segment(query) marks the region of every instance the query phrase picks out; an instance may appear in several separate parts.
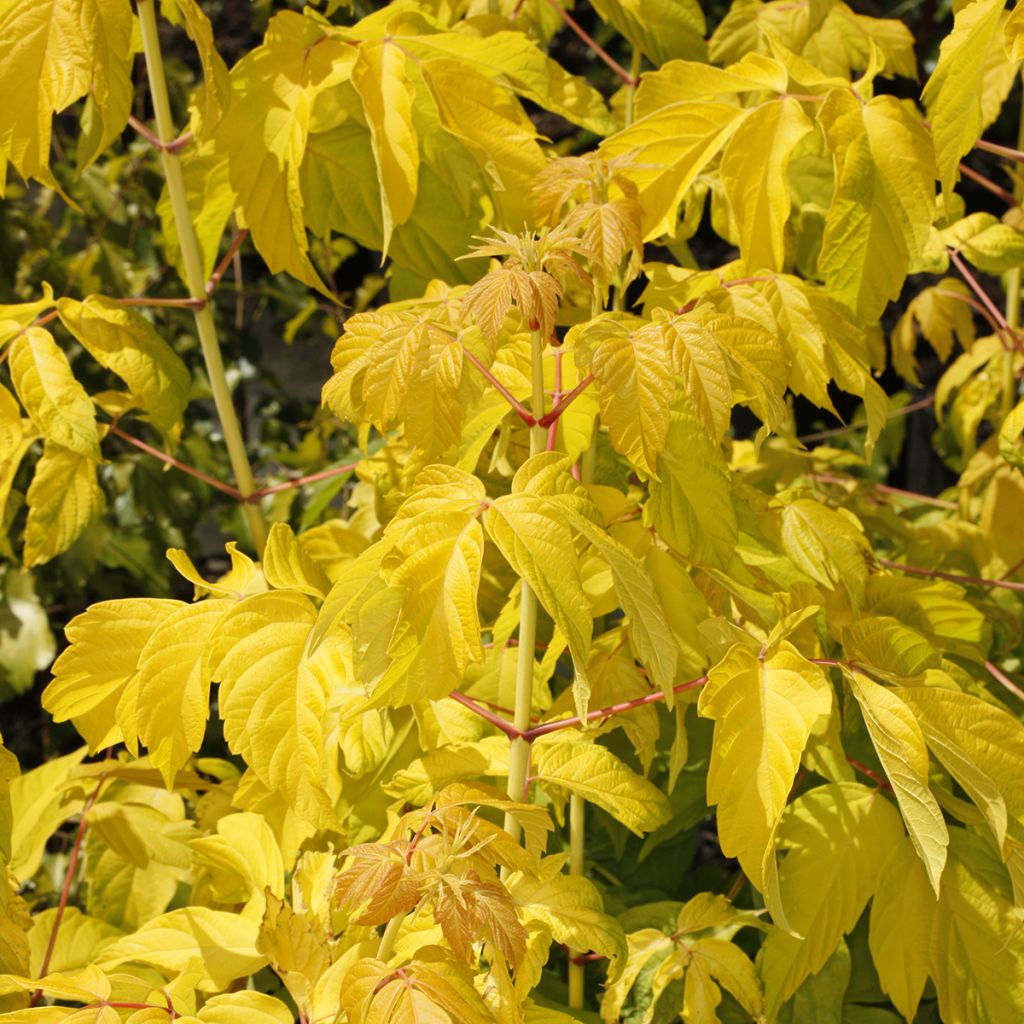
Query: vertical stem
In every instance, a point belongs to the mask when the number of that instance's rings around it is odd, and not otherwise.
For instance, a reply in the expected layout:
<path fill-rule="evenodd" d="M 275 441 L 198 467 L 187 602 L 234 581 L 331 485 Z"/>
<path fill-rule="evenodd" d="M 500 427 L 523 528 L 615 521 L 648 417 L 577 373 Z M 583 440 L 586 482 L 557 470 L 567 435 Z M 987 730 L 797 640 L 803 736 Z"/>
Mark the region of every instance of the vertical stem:
<path fill-rule="evenodd" d="M 537 613 L 537 598 L 531 587 L 523 580 L 521 587 L 521 597 L 513 724 L 523 733 L 529 728 L 532 702 Z M 524 801 L 530 744 L 523 736 L 511 741 L 508 787 L 507 791 L 510 798 L 516 801 Z M 531 413 L 536 421 L 543 416 L 545 404 L 543 362 L 543 339 L 539 330 L 533 330 L 531 339 L 532 377 Z M 544 427 L 535 424 L 530 430 L 530 455 L 536 455 L 546 449 L 546 432 Z M 521 831 L 519 824 L 512 815 L 506 814 L 504 824 L 505 831 L 516 840 L 520 839 Z"/>
<path fill-rule="evenodd" d="M 382 936 L 376 955 L 377 960 L 387 962 L 392 956 L 396 939 L 407 914 L 403 912 L 398 914 L 389 921 Z"/>
<path fill-rule="evenodd" d="M 584 874 L 585 800 L 577 794 L 571 794 L 569 807 L 570 849 L 569 872 L 574 875 Z M 568 1005 L 570 1009 L 582 1009 L 584 1004 L 585 980 L 585 964 L 574 962 L 574 957 L 583 951 L 570 950 L 568 972 Z"/>
<path fill-rule="evenodd" d="M 188 206 L 187 195 L 180 159 L 177 154 L 164 148 L 161 155 L 190 296 L 204 303 L 194 313 L 197 331 L 217 411 L 238 490 L 244 498 L 256 490 L 244 442 L 226 378 L 211 307 L 206 297 L 201 254 Z M 170 143 L 174 135 L 158 32 L 154 0 L 138 0 L 138 9 L 145 60 L 158 136 L 162 143 Z M 266 526 L 259 508 L 254 504 L 244 503 L 242 507 L 257 551 L 261 557 L 266 540 Z"/>
<path fill-rule="evenodd" d="M 632 51 L 630 69 L 631 83 L 626 85 L 625 108 L 624 114 L 625 118 L 625 127 L 630 127 L 634 119 L 634 107 L 635 97 L 642 61 L 642 54 L 638 47 L 634 47 Z"/>

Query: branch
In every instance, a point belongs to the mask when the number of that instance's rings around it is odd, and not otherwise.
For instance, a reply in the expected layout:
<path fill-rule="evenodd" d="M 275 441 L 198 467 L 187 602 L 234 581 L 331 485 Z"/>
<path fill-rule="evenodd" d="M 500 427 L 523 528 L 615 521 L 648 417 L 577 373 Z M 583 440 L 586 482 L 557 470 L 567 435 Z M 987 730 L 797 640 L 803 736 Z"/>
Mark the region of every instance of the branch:
<path fill-rule="evenodd" d="M 996 580 L 929 569 L 917 566 L 909 565 L 886 559 L 878 559 L 881 565 L 904 572 L 925 577 L 946 580 L 966 585 L 973 585 L 985 587 L 994 587 L 1019 592 L 1024 592 L 1024 583 L 1019 583 L 1006 580 Z"/>
<path fill-rule="evenodd" d="M 991 661 L 985 661 L 985 668 L 993 678 L 1019 699 L 1024 700 L 1024 691 L 1007 675 L 1001 670 Z"/>
<path fill-rule="evenodd" d="M 520 731 L 515 725 L 499 715 L 482 706 L 472 699 L 459 691 L 455 690 L 450 693 L 450 697 L 488 722 L 496 727 L 511 739 L 523 738 L 526 734 Z"/>
<path fill-rule="evenodd" d="M 463 353 L 470 361 L 485 377 L 489 382 L 510 405 L 524 423 L 529 427 L 537 426 L 538 422 L 524 404 L 515 397 L 469 349 L 463 346 Z"/>
<path fill-rule="evenodd" d="M 178 152 L 192 141 L 195 135 L 190 131 L 184 132 L 177 138 L 165 143 L 151 129 L 131 114 L 128 119 L 128 124 L 158 151 L 174 154 Z"/>
<path fill-rule="evenodd" d="M 350 472 L 358 466 L 361 460 L 343 465 L 334 467 L 312 474 L 262 488 L 253 492 L 244 498 L 240 496 L 240 500 L 247 502 L 256 502 L 265 496 L 312 483 L 335 476 Z"/>
<path fill-rule="evenodd" d="M 952 248 L 947 250 L 951 260 L 982 303 L 989 311 L 995 321 L 1000 327 L 1005 348 L 1015 347 L 1021 351 L 1021 343 L 1015 332 L 1010 327 L 1004 316 L 985 290 L 980 285 L 958 252 Z M 1005 344 L 1008 337 L 1012 342 L 1012 346 Z"/>
<path fill-rule="evenodd" d="M 236 234 L 224 256 L 211 275 L 205 286 L 205 290 L 208 297 L 212 296 L 221 279 L 245 240 L 249 233 L 248 229 L 242 229 Z"/>
<path fill-rule="evenodd" d="M 589 722 L 627 712 L 636 708 L 665 700 L 665 692 L 655 692 L 644 696 L 589 712 L 584 721 Z M 531 742 L 541 736 L 563 729 L 583 724 L 583 720 L 578 716 L 571 717 L 541 724 L 523 731 L 524 738 Z M 673 686 L 672 693 L 678 693 L 704 685 L 707 681 L 707 675 Z"/>
<path fill-rule="evenodd" d="M 102 787 L 106 779 L 101 777 L 91 794 L 83 806 L 71 854 L 68 863 L 55 915 L 44 955 L 40 967 L 39 974 L 41 978 L 47 975 L 57 940 L 60 926 L 69 900 L 71 887 L 74 881 L 82 844 L 87 825 L 87 815 L 98 798 Z M 31 997 L 30 1006 L 38 1006 L 43 994 L 42 989 L 36 989 Z"/>
<path fill-rule="evenodd" d="M 551 7 L 555 9 L 565 23 L 616 75 L 623 83 L 629 86 L 636 86 L 639 82 L 584 30 L 556 0 L 547 0 Z"/>
<path fill-rule="evenodd" d="M 179 460 L 135 437 L 125 432 L 113 422 L 108 428 L 109 432 L 157 459 L 198 479 L 212 487 L 228 495 L 237 501 L 244 501 L 242 494 L 235 488 L 222 482 L 211 476 Z"/>
<path fill-rule="evenodd" d="M 866 429 L 868 425 L 866 421 L 859 423 L 854 423 L 809 434 L 798 436 L 797 440 L 802 443 L 823 440 L 856 430 Z M 892 419 L 931 407 L 934 403 L 934 396 L 928 396 L 920 400 L 890 411 L 886 417 Z M 966 299 L 968 296 L 960 296 Z"/>
<path fill-rule="evenodd" d="M 1016 197 L 1008 190 L 998 185 L 963 162 L 958 165 L 961 173 L 992 193 L 1012 207 L 1018 205 Z"/>
<path fill-rule="evenodd" d="M 945 509 L 956 510 L 960 507 L 955 502 L 930 496 L 880 483 L 876 484 L 852 478 L 842 478 L 827 474 L 811 473 L 808 477 L 814 481 L 822 483 L 843 486 L 850 482 L 867 484 L 872 490 Z"/>
<path fill-rule="evenodd" d="M 847 762 L 855 769 L 874 781 L 879 788 L 892 790 L 892 786 L 888 780 L 857 760 L 847 757 Z"/>
<path fill-rule="evenodd" d="M 584 377 L 576 387 L 561 397 L 549 411 L 537 421 L 540 426 L 547 427 L 553 426 L 564 411 L 575 399 L 581 393 L 593 382 L 594 378 L 592 373 Z"/>
<path fill-rule="evenodd" d="M 1017 162 L 1024 162 L 1024 154 L 1021 150 L 989 142 L 980 138 L 975 144 L 975 148 L 1001 156 Z"/>

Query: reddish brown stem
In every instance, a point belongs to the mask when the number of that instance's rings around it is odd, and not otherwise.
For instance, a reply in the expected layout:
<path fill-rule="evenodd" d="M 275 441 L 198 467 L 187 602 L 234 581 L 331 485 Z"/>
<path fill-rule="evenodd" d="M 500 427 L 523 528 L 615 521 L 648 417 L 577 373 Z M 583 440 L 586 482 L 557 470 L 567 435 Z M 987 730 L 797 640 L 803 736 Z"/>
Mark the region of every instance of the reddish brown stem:
<path fill-rule="evenodd" d="M 1014 161 L 1024 163 L 1024 151 L 993 143 L 988 142 L 980 138 L 975 144 L 975 148 L 1001 156 L 1005 157 Z"/>
<path fill-rule="evenodd" d="M 867 428 L 867 422 L 861 423 L 849 424 L 839 427 L 799 436 L 797 440 L 803 443 L 825 440 L 855 430 Z M 934 396 L 927 397 L 889 412 L 888 417 L 890 419 L 909 414 L 934 405 Z"/>
<path fill-rule="evenodd" d="M 1017 200 L 1013 193 L 997 184 L 972 168 L 963 161 L 959 165 L 960 172 L 1011 206 L 1017 206 Z"/>
<path fill-rule="evenodd" d="M 912 574 L 930 578 L 942 579 L 966 585 L 972 585 L 1005 589 L 1017 592 L 1024 592 L 1024 583 L 1018 583 L 1006 580 L 995 580 L 960 574 L 945 572 L 906 564 L 884 559 L 879 559 L 880 564 L 893 569 Z"/>
<path fill-rule="evenodd" d="M 145 123 L 130 115 L 127 123 L 141 136 L 155 148 L 159 151 L 164 151 L 173 154 L 178 152 L 192 141 L 194 137 L 192 131 L 187 131 L 177 138 L 165 144 Z"/>
<path fill-rule="evenodd" d="M 589 712 L 584 721 L 589 722 L 627 712 L 636 708 L 665 700 L 664 692 L 657 692 Z M 542 723 L 527 730 L 522 734 L 524 738 L 531 742 L 543 735 L 582 724 L 580 716 L 571 717 L 551 722 Z M 707 676 L 703 676 L 674 686 L 671 692 L 678 693 L 704 685 L 707 681 Z"/>
<path fill-rule="evenodd" d="M 106 778 L 101 778 L 83 806 L 74 842 L 68 863 L 55 915 L 39 972 L 41 979 L 47 975 L 55 947 L 61 923 L 67 907 L 71 889 L 76 873 L 84 836 L 87 826 L 87 815 L 98 798 Z M 42 989 L 35 989 L 30 1002 L 32 1006 L 38 1006 L 43 994 Z"/>
<path fill-rule="evenodd" d="M 843 486 L 850 482 L 859 483 L 868 483 L 871 489 L 884 494 L 888 494 L 945 509 L 955 510 L 959 507 L 956 502 L 930 496 L 884 484 L 876 484 L 849 478 L 836 477 L 830 474 L 809 474 L 809 478 L 817 482 L 828 484 Z"/>
<path fill-rule="evenodd" d="M 111 423 L 108 428 L 110 433 L 165 463 L 188 474 L 239 501 L 245 500 L 238 490 L 197 469 L 188 465 L 160 450 L 133 436 L 128 434 L 115 424 Z"/>
<path fill-rule="evenodd" d="M 493 725 L 512 739 L 516 739 L 526 736 L 515 725 L 457 690 L 450 693 L 450 697 Z"/>
<path fill-rule="evenodd" d="M 952 290 L 936 287 L 934 290 L 935 294 L 961 301 L 968 305 L 984 318 L 994 333 L 998 335 L 1004 342 L 1004 348 L 1008 347 L 1008 343 L 1013 343 L 1012 335 L 1008 327 L 1004 330 L 994 319 L 988 309 L 973 296 Z"/>
<path fill-rule="evenodd" d="M 890 789 L 892 788 L 888 780 L 857 760 L 848 757 L 847 762 L 855 769 L 874 781 L 879 788 Z"/>
<path fill-rule="evenodd" d="M 551 7 L 555 9 L 566 24 L 617 76 L 626 86 L 635 86 L 639 84 L 637 80 L 589 35 L 556 0 L 547 0 Z"/>
<path fill-rule="evenodd" d="M 561 397 L 549 411 L 537 421 L 540 426 L 547 427 L 554 425 L 565 410 L 575 399 L 582 392 L 593 382 L 594 378 L 593 374 L 587 374 L 576 387 Z"/>
<path fill-rule="evenodd" d="M 224 256 L 214 270 L 206 284 L 205 291 L 208 297 L 213 294 L 224 274 L 250 232 L 246 229 L 242 229 L 236 234 Z"/>
<path fill-rule="evenodd" d="M 132 307 L 163 308 L 180 308 L 194 310 L 202 309 L 206 303 L 204 299 L 180 298 L 162 298 L 131 297 L 113 300 L 120 305 Z"/>
<path fill-rule="evenodd" d="M 470 361 L 485 377 L 489 382 L 510 405 L 524 423 L 529 427 L 537 426 L 537 421 L 523 403 L 518 400 L 509 390 L 502 385 L 488 368 L 468 349 L 464 348 L 464 354 Z"/>
<path fill-rule="evenodd" d="M 1024 700 L 1024 691 L 1008 676 L 991 661 L 985 661 L 985 668 L 991 676 L 1005 688 L 1019 699 Z"/>
<path fill-rule="evenodd" d="M 989 312 L 1000 328 L 1000 336 L 1006 349 L 1016 347 L 1019 351 L 1021 347 L 1019 340 L 1008 324 L 1002 313 L 994 303 L 988 294 L 980 285 L 958 252 L 953 249 L 947 249 L 950 258 L 969 286 Z M 1007 343 L 1007 339 L 1012 340 L 1012 345 Z"/>
<path fill-rule="evenodd" d="M 263 497 L 279 492 L 317 482 L 321 480 L 351 472 L 359 465 L 358 461 L 331 468 L 281 483 L 262 488 L 241 499 L 250 503 L 257 502 Z"/>

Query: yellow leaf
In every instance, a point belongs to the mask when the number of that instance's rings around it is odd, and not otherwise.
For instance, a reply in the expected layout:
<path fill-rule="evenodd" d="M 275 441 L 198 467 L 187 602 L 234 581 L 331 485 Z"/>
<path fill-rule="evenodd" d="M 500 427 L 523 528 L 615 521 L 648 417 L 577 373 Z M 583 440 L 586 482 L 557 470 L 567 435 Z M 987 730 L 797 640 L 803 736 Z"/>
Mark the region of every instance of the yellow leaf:
<path fill-rule="evenodd" d="M 197 99 L 201 99 L 201 106 L 193 100 L 194 108 L 199 116 L 198 134 L 203 137 L 213 128 L 230 100 L 230 82 L 226 66 L 215 45 L 213 28 L 208 17 L 196 0 L 171 0 L 161 5 L 161 12 L 171 21 L 179 20 L 196 47 L 203 71 L 204 87 Z"/>
<path fill-rule="evenodd" d="M 419 149 L 412 117 L 413 89 L 406 73 L 406 55 L 401 47 L 386 40 L 363 42 L 351 71 L 351 80 L 362 101 L 364 114 L 371 133 L 372 145 L 380 183 L 383 220 L 382 252 L 386 256 L 394 227 L 401 224 L 409 217 L 416 199 L 419 164 Z"/>
<path fill-rule="evenodd" d="M 632 152 L 636 162 L 623 173 L 637 185 L 643 212 L 644 237 L 648 240 L 661 235 L 674 233 L 678 208 L 685 194 L 699 174 L 724 146 L 743 113 L 740 108 L 728 104 L 707 102 L 680 102 L 653 112 L 603 142 L 600 148 L 601 156 L 612 157 Z"/>
<path fill-rule="evenodd" d="M 733 505 L 731 484 L 726 465 L 720 451 L 699 423 L 691 404 L 677 401 L 670 414 L 670 424 L 665 446 L 658 456 L 657 467 L 658 477 L 649 483 L 649 502 L 644 506 L 644 523 L 654 526 L 661 538 L 676 552 L 697 563 L 723 567 L 732 558 L 737 538 L 736 514 Z"/>
<path fill-rule="evenodd" d="M 535 920 L 547 927 L 556 941 L 563 943 L 575 950 L 596 952 L 613 959 L 610 975 L 613 979 L 626 961 L 626 941 L 621 927 L 616 920 L 605 913 L 602 897 L 593 883 L 579 875 L 566 875 L 561 872 L 564 857 L 550 857 L 543 860 L 538 878 L 518 872 L 510 875 L 506 884 L 528 923 Z"/>
<path fill-rule="evenodd" d="M 926 868 L 930 883 L 938 896 L 939 883 L 946 860 L 948 833 L 941 809 L 929 788 L 929 759 L 924 737 L 914 716 L 897 691 L 888 690 L 858 672 L 846 673 L 855 697 L 860 705 L 871 738 L 898 802 L 911 839 Z"/>
<path fill-rule="evenodd" d="M 269 959 L 274 970 L 281 977 L 297 1005 L 309 1019 L 313 1016 L 313 993 L 317 983 L 332 962 L 327 945 L 330 930 L 317 924 L 308 914 L 296 912 L 276 895 L 268 899 L 257 946 Z"/>
<path fill-rule="evenodd" d="M 931 938 L 938 904 L 924 864 L 912 843 L 905 839 L 897 843 L 885 865 L 871 906 L 869 940 L 870 948 L 881 986 L 901 1014 L 908 1020 L 913 1020 L 927 979 Z"/>
<path fill-rule="evenodd" d="M 332 823 L 332 811 L 324 786 L 324 720 L 330 681 L 321 671 L 333 653 L 330 645 L 323 646 L 316 657 L 307 657 L 307 643 L 317 613 L 307 597 L 287 590 L 253 596 L 237 604 L 217 627 L 211 654 L 214 680 L 220 682 L 219 700 L 225 736 L 232 751 L 242 756 L 266 786 L 279 790 L 301 818 L 321 827 Z"/>
<path fill-rule="evenodd" d="M 195 587 L 195 595 L 197 599 L 209 594 L 239 598 L 266 590 L 266 586 L 253 561 L 249 556 L 239 550 L 235 541 L 229 541 L 225 547 L 230 560 L 230 570 L 215 581 L 211 582 L 201 577 L 186 552 L 180 549 L 167 549 L 166 556 L 177 571 Z"/>
<path fill-rule="evenodd" d="M 133 92 L 131 80 L 133 14 L 129 4 L 120 0 L 45 0 L 41 2 L 12 0 L 0 7 L 0 37 L 8 42 L 0 73 L 0 94 L 18 101 L 5 103 L 0 114 L 0 166 L 9 160 L 24 179 L 33 178 L 58 189 L 48 167 L 52 116 L 87 96 L 86 131 L 88 142 L 79 152 L 81 168 L 88 165 L 122 132 L 130 112 Z M 88 130 L 89 110 L 96 123 L 94 130 Z"/>
<path fill-rule="evenodd" d="M 21 444 L 24 436 L 19 403 L 6 387 L 0 386 L 0 462 L 5 462 L 13 456 Z"/>
<path fill-rule="evenodd" d="M 137 678 L 133 684 L 137 689 L 137 737 L 148 747 L 151 761 L 160 771 L 168 788 L 172 788 L 175 775 L 201 746 L 209 713 L 210 666 L 208 645 L 214 633 L 232 606 L 231 601 L 214 599 L 191 605 L 180 606 L 156 626 L 139 657 Z"/>
<path fill-rule="evenodd" d="M 117 374 L 127 384 L 133 399 L 142 407 L 155 427 L 165 435 L 172 434 L 180 424 L 188 399 L 190 375 L 186 366 L 173 350 L 156 332 L 148 320 L 137 313 L 101 296 L 94 295 L 81 302 L 62 298 L 58 303 L 61 321 L 101 365 Z"/>
<path fill-rule="evenodd" d="M 830 94 L 820 114 L 836 166 L 835 193 L 826 220 L 818 267 L 831 294 L 870 321 L 878 318 L 889 301 L 898 298 L 907 274 L 925 248 L 935 210 L 934 193 L 935 168 L 931 142 L 922 124 L 893 96 L 878 96 L 863 105 L 848 91 L 835 90 Z"/>
<path fill-rule="evenodd" d="M 942 40 L 938 62 L 922 93 L 930 121 L 943 191 L 950 192 L 959 177 L 959 160 L 976 142 L 983 128 L 981 108 L 984 91 L 982 85 L 988 53 L 994 47 L 1002 51 L 1002 34 L 999 30 L 1005 5 L 1001 0 L 975 0 L 956 9 L 952 31 Z"/>
<path fill-rule="evenodd" d="M 208 886 L 214 897 L 220 903 L 241 904 L 257 898 L 262 907 L 265 891 L 277 897 L 284 893 L 284 863 L 277 841 L 266 819 L 261 815 L 249 812 L 228 813 L 217 820 L 216 834 L 191 839 L 189 844 L 202 881 L 196 884 Z"/>
<path fill-rule="evenodd" d="M 720 443 L 729 426 L 733 402 L 733 389 L 725 356 L 713 329 L 708 325 L 689 322 L 679 317 L 642 331 L 658 329 L 662 331 L 667 352 L 693 406 L 693 410 L 701 424 L 716 443 Z"/>
<path fill-rule="evenodd" d="M 798 144 L 812 129 L 812 123 L 797 100 L 788 97 L 780 102 L 770 102 L 753 109 L 737 127 L 723 153 L 720 168 L 722 184 L 739 229 L 739 249 L 748 271 L 753 274 L 761 270 L 782 270 L 785 259 L 784 230 L 790 211 L 790 196 L 786 172 L 790 157 Z"/>
<path fill-rule="evenodd" d="M 67 359 L 48 331 L 39 327 L 30 327 L 12 343 L 10 350 L 10 368 L 14 387 L 30 418 L 48 440 L 95 461 L 101 460 L 93 405 L 84 389 L 74 377 Z"/>
<path fill-rule="evenodd" d="M 637 835 L 652 831 L 670 819 L 671 811 L 667 798 L 657 787 L 632 771 L 605 747 L 583 741 L 565 740 L 540 740 L 534 744 L 531 766 L 532 777 L 566 789 L 601 807 Z"/>
<path fill-rule="evenodd" d="M 698 702 L 698 714 L 716 721 L 707 787 L 708 804 L 718 804 L 718 827 L 723 853 L 737 857 L 751 882 L 760 890 L 764 884 L 763 861 L 771 855 L 771 837 L 788 798 L 804 749 L 817 718 L 831 711 L 833 690 L 821 668 L 803 658 L 791 644 L 782 640 L 772 652 L 760 655 L 744 644 L 733 645 L 722 660 L 710 670 Z"/>
<path fill-rule="evenodd" d="M 36 466 L 34 475 L 27 494 L 28 514 L 25 529 L 24 563 L 28 567 L 43 564 L 67 550 L 104 506 L 104 497 L 97 480 L 97 468 L 91 457 L 66 449 L 55 443 L 48 443 Z"/>
<path fill-rule="evenodd" d="M 196 1018 L 204 1024 L 293 1024 L 293 1015 L 291 1009 L 282 1001 L 259 991 L 243 990 L 216 995 L 206 1001 Z"/>
<path fill-rule="evenodd" d="M 193 822 L 170 820 L 160 809 L 135 802 L 102 801 L 91 808 L 86 816 L 88 825 L 107 847 L 132 866 L 143 871 L 151 869 L 153 865 L 161 865 L 187 872 L 191 862 L 187 841 L 194 832 Z"/>
<path fill-rule="evenodd" d="M 324 571 L 302 548 L 290 527 L 285 523 L 276 523 L 271 527 L 263 557 L 262 568 L 267 581 L 273 588 L 294 590 L 316 599 L 322 599 L 330 588 L 330 583 Z"/>
<path fill-rule="evenodd" d="M 10 799 L 12 827 L 10 838 L 10 858 L 6 869 L 17 881 L 24 882 L 33 876 L 40 866 L 47 841 L 61 823 L 81 808 L 82 800 L 67 793 L 65 787 L 74 769 L 78 767 L 88 752 L 84 746 L 69 754 L 49 761 L 12 779 L 10 783 Z"/>
<path fill-rule="evenodd" d="M 99 966 L 112 968 L 128 962 L 146 964 L 175 974 L 190 966 L 194 957 L 201 960 L 204 974 L 197 987 L 202 992 L 223 991 L 234 981 L 254 973 L 267 963 L 266 958 L 257 951 L 258 923 L 233 913 L 195 906 L 174 910 L 149 921 L 134 933 L 118 940 L 103 950 L 99 959 Z"/>
<path fill-rule="evenodd" d="M 156 628 L 177 610 L 187 606 L 177 601 L 147 598 L 99 602 L 94 604 L 85 612 L 71 620 L 65 631 L 68 646 L 54 663 L 51 681 L 41 696 L 43 705 L 58 723 L 86 715 L 100 715 L 111 731 L 116 728 L 115 711 L 122 694 L 135 675 L 142 652 Z"/>
<path fill-rule="evenodd" d="M 773 1018 L 780 1005 L 794 993 L 804 979 L 820 970 L 835 950 L 842 936 L 853 928 L 870 898 L 874 895 L 893 844 L 902 840 L 903 832 L 898 813 L 880 792 L 852 782 L 819 786 L 797 799 L 784 815 L 778 831 L 780 844 L 788 849 L 779 871 L 780 894 L 789 920 L 802 937 L 798 937 L 777 926 L 770 931 L 761 950 L 760 961 L 769 1018 Z"/>

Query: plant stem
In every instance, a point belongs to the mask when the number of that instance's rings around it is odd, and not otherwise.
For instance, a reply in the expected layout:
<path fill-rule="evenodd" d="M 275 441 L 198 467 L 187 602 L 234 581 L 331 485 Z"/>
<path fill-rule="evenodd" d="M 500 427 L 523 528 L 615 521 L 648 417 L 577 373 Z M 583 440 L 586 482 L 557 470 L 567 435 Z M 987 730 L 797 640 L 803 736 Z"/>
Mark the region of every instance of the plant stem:
<path fill-rule="evenodd" d="M 174 134 L 158 33 L 154 0 L 138 0 L 138 9 L 144 54 L 158 136 L 162 145 L 160 151 L 190 296 L 203 302 L 202 307 L 193 310 L 197 331 L 216 408 L 238 490 L 245 499 L 256 489 L 240 426 L 227 382 L 211 306 L 206 301 L 206 281 L 203 274 L 201 254 L 191 218 L 180 158 L 165 146 L 173 140 Z M 244 503 L 242 507 L 257 553 L 261 558 L 266 541 L 266 526 L 261 512 L 255 504 Z"/>
<path fill-rule="evenodd" d="M 385 962 L 389 960 L 393 954 L 394 946 L 400 929 L 407 915 L 403 912 L 397 915 L 390 920 L 382 936 L 376 955 L 376 959 Z"/>
<path fill-rule="evenodd" d="M 519 735 L 511 740 L 510 760 L 507 792 L 510 798 L 518 802 L 525 800 L 530 744 L 523 734 L 529 729 L 533 688 L 537 614 L 537 598 L 529 584 L 523 579 L 521 586 L 521 594 L 513 724 Z M 539 330 L 534 330 L 531 337 L 532 385 L 531 413 L 534 424 L 530 430 L 530 456 L 544 451 L 546 446 L 546 430 L 538 424 L 544 413 L 543 338 Z M 521 828 L 517 820 L 506 812 L 503 829 L 516 841 L 520 838 Z"/>
<path fill-rule="evenodd" d="M 1017 592 L 1024 592 L 1024 584 L 1000 579 L 991 579 L 941 571 L 906 564 L 886 559 L 879 559 L 880 564 L 896 570 L 929 578 L 943 579 L 965 585 L 972 585 L 1005 589 Z"/>
<path fill-rule="evenodd" d="M 576 793 L 570 794 L 569 817 L 570 851 L 569 870 L 570 875 L 580 875 L 584 874 L 585 854 L 585 817 L 586 807 L 584 799 Z M 568 972 L 568 1005 L 570 1009 L 578 1010 L 583 1008 L 585 987 L 585 964 L 578 959 L 578 954 L 587 952 L 570 950 Z"/>

